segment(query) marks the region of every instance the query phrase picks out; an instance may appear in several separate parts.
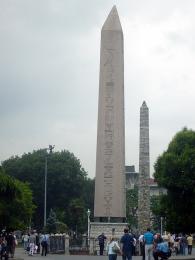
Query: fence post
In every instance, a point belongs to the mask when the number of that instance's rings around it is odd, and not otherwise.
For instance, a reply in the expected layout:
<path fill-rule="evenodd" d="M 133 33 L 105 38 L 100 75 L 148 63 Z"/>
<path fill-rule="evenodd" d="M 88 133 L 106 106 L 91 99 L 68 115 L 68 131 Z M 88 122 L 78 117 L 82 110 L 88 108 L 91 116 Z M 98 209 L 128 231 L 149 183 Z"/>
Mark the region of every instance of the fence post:
<path fill-rule="evenodd" d="M 68 234 L 65 234 L 64 238 L 65 236 L 65 254 L 67 255 L 71 254 L 69 252 L 69 242 L 70 238 Z"/>
<path fill-rule="evenodd" d="M 89 249 L 89 253 L 90 255 L 94 255 L 94 245 L 95 239 L 94 238 L 90 238 Z"/>

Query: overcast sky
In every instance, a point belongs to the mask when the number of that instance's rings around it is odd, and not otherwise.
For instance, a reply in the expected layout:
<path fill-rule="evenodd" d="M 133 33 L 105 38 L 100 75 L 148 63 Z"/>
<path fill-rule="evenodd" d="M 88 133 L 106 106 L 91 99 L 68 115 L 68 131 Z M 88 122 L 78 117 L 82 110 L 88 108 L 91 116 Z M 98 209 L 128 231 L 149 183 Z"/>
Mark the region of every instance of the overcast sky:
<path fill-rule="evenodd" d="M 95 168 L 99 74 L 100 36 L 101 28 L 113 5 L 117 7 L 124 33 L 125 59 L 125 97 L 126 165 L 135 165 L 138 171 L 139 147 L 139 111 L 144 99 L 149 107 L 150 119 L 150 136 L 151 176 L 153 172 L 153 165 L 157 157 L 164 151 L 174 135 L 185 126 L 189 128 L 195 129 L 195 16 L 195 0 L 115 0 L 46 0 L 0 0 L 0 155 L 0 161 L 7 159 L 11 156 L 18 155 L 46 147 L 50 144 L 55 145 L 55 151 L 67 149 L 80 159 L 82 165 L 91 178 L 95 176 Z"/>

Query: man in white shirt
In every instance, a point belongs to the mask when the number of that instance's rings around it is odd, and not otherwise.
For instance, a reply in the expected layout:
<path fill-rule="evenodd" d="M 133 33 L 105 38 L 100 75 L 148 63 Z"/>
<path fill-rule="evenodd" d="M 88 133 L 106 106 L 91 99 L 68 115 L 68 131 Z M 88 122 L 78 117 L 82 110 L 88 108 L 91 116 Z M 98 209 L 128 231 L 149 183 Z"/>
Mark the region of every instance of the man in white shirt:
<path fill-rule="evenodd" d="M 140 248 L 140 251 L 142 256 L 142 260 L 145 260 L 145 249 L 144 240 L 144 236 L 145 235 L 141 234 L 138 239 Z"/>

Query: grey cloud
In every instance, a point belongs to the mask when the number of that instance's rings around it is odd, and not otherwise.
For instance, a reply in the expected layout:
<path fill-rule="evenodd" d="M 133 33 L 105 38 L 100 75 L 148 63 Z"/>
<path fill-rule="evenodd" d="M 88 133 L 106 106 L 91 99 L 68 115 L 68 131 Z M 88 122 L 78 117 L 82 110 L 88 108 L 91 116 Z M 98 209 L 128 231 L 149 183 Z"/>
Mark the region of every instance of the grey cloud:
<path fill-rule="evenodd" d="M 0 116 L 1 120 L 0 137 L 1 147 L 0 160 L 3 160 L 14 154 L 20 154 L 44 147 L 50 143 L 55 144 L 57 150 L 68 149 L 81 159 L 82 166 L 89 172 L 90 176 L 94 176 L 95 166 L 97 112 L 98 94 L 100 29 L 113 4 L 111 0 L 107 1 L 75 0 L 70 1 L 56 0 L 2 0 L 0 6 Z M 194 49 L 194 1 L 172 0 L 149 0 L 116 1 L 116 3 L 122 23 L 125 42 L 125 105 L 126 127 L 126 163 L 135 164 L 138 170 L 139 118 L 139 108 L 145 99 L 150 110 L 151 142 L 151 166 L 156 159 L 157 155 L 163 151 L 174 134 L 184 126 L 195 127 L 193 119 L 190 112 L 194 110 L 194 75 L 193 71 Z M 187 16 L 190 23 L 186 25 L 185 30 L 176 29 L 172 31 L 168 30 L 170 18 L 175 20 L 174 13 L 179 13 L 180 18 L 186 21 Z M 145 24 L 151 35 L 144 34 Z M 182 51 L 183 46 L 187 46 L 185 56 Z M 158 32 L 163 35 L 162 39 L 157 39 Z"/>

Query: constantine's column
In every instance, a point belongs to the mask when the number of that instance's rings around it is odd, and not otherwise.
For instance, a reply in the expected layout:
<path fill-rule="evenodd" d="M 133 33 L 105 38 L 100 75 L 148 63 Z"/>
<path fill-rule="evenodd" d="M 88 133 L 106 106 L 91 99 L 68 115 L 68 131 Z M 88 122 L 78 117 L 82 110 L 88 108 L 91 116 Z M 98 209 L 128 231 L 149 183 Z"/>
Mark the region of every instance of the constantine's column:
<path fill-rule="evenodd" d="M 112 222 L 123 222 L 126 216 L 125 182 L 125 142 L 124 119 L 124 61 L 123 38 L 123 33 L 116 7 L 114 5 L 102 28 L 101 35 L 100 71 L 99 86 L 98 124 L 97 137 L 96 169 L 95 186 L 95 198 L 94 213 L 95 221 Z"/>
<path fill-rule="evenodd" d="M 139 181 L 138 186 L 139 184 L 138 195 L 138 228 L 141 233 L 143 233 L 149 226 L 150 228 L 150 196 L 149 183 L 148 181 L 150 177 L 150 167 L 149 146 L 149 111 L 145 101 L 144 101 L 140 109 L 140 137 L 139 158 Z"/>

